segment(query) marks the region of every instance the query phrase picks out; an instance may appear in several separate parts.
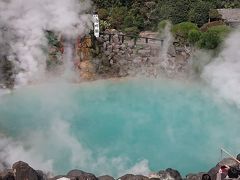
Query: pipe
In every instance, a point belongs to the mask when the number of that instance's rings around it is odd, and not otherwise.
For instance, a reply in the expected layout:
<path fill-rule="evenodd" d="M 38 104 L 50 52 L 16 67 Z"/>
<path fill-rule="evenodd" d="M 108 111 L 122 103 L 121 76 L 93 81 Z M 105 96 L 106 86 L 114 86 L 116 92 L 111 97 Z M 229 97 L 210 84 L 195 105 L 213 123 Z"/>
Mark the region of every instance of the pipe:
<path fill-rule="evenodd" d="M 240 164 L 240 161 L 237 159 L 226 150 L 223 148 L 221 148 L 221 151 L 225 152 L 227 154 L 233 159 Z"/>

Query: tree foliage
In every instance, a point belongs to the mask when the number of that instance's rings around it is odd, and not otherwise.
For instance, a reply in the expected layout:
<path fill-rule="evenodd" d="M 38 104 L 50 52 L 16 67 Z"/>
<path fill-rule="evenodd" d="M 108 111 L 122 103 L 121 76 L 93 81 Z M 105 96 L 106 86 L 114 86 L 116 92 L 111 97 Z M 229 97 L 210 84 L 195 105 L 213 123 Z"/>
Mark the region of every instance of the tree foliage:
<path fill-rule="evenodd" d="M 182 22 L 189 21 L 195 23 L 200 27 L 209 21 L 209 15 L 214 19 L 218 20 L 220 17 L 216 10 L 213 9 L 220 8 L 240 8 L 240 0 L 93 0 L 97 8 L 100 18 L 101 19 L 108 22 L 112 28 L 118 28 L 122 30 L 126 28 L 135 27 L 141 30 L 158 30 L 158 23 L 163 20 L 170 20 L 173 24 L 177 24 Z"/>
<path fill-rule="evenodd" d="M 192 6 L 190 10 L 188 16 L 189 14 L 189 20 L 194 23 L 195 23 L 200 27 L 207 22 L 208 22 L 209 18 L 209 12 L 213 5 L 209 2 L 204 1 L 200 0 L 199 0 L 195 2 L 190 6 Z"/>
<path fill-rule="evenodd" d="M 185 38 L 185 39 L 187 38 L 190 31 L 193 30 L 198 30 L 198 28 L 196 24 L 189 22 L 184 22 L 177 24 L 173 26 L 172 31 L 173 32 L 175 36 L 179 36 Z"/>
<path fill-rule="evenodd" d="M 172 32 L 177 40 L 182 43 L 188 43 L 198 45 L 203 48 L 207 48 L 211 49 L 217 47 L 221 41 L 221 40 L 229 31 L 220 20 L 221 16 L 216 9 L 219 8 L 240 8 L 240 0 L 93 0 L 99 15 L 101 22 L 101 29 L 110 28 L 115 28 L 121 31 L 136 35 L 139 32 L 145 30 L 150 30 L 159 31 L 164 24 L 164 22 L 171 22 L 173 26 Z M 209 23 L 209 19 L 216 21 Z M 215 26 L 219 27 L 213 28 Z"/>

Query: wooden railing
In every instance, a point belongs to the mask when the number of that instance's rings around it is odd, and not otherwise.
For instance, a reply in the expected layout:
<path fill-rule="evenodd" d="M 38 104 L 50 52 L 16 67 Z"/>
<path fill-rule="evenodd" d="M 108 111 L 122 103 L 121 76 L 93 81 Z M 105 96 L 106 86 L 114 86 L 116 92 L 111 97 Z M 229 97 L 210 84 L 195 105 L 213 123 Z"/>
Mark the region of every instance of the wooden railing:
<path fill-rule="evenodd" d="M 125 37 L 127 37 L 131 39 L 133 39 L 134 43 L 135 46 L 137 44 L 137 40 L 140 39 L 145 39 L 145 43 L 148 44 L 149 42 L 149 40 L 156 41 L 160 41 L 162 46 L 164 41 L 163 39 L 156 38 L 146 37 L 140 36 L 136 36 L 124 34 L 117 34 L 119 38 L 119 42 L 120 40 L 123 44 L 125 40 Z M 109 37 L 109 42 L 111 42 L 112 37 L 116 34 L 108 33 L 100 33 L 100 35 L 108 35 Z"/>

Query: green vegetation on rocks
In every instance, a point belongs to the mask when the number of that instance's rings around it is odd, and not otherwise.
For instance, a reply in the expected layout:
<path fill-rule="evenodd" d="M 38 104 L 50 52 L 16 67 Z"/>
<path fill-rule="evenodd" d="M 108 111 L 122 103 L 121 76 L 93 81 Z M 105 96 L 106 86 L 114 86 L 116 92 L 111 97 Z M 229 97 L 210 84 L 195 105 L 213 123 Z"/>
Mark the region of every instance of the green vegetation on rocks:
<path fill-rule="evenodd" d="M 100 19 L 100 26 L 102 31 L 108 28 L 113 28 L 123 32 L 128 35 L 137 36 L 139 32 L 147 30 L 156 31 L 163 34 L 165 26 L 169 21 L 172 25 L 172 33 L 179 45 L 191 45 L 206 49 L 216 49 L 222 41 L 224 37 L 228 34 L 230 30 L 221 19 L 221 16 L 216 9 L 221 8 L 240 8 L 240 2 L 237 0 L 228 1 L 230 0 L 93 0 L 96 6 Z M 210 20 L 214 22 L 209 22 Z"/>

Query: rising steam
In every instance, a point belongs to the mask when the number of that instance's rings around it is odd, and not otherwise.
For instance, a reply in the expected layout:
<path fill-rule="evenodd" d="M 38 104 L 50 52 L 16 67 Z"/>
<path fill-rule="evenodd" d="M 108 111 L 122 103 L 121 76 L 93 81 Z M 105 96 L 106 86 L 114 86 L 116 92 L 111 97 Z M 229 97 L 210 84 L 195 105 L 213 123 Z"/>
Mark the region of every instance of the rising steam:
<path fill-rule="evenodd" d="M 216 92 L 216 94 L 220 95 L 222 97 L 230 103 L 233 103 L 240 107 L 240 71 L 239 73 L 240 67 L 240 43 L 239 38 L 240 40 L 240 34 L 239 30 L 237 30 L 233 33 L 226 39 L 223 51 L 221 52 L 217 58 L 213 59 L 212 63 L 211 63 L 205 67 L 202 77 L 213 87 Z"/>
<path fill-rule="evenodd" d="M 61 33 L 64 37 L 74 37 L 86 33 L 89 29 L 91 22 L 89 15 L 85 13 L 91 7 L 91 2 L 87 0 L 82 1 L 78 0 L 17 0 L 19 1 L 11 0 L 2 0 L 0 3 L 0 26 L 1 56 L 5 54 L 14 65 L 16 74 L 16 84 L 25 84 L 34 81 L 39 80 L 43 78 L 46 65 L 46 57 L 47 41 L 44 34 L 44 30 L 49 30 Z"/>

